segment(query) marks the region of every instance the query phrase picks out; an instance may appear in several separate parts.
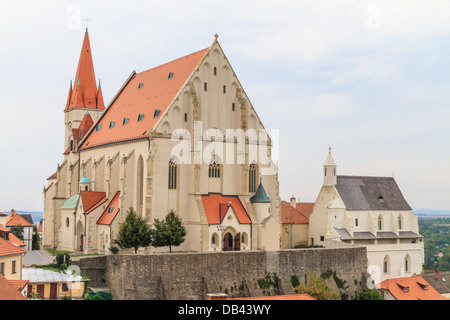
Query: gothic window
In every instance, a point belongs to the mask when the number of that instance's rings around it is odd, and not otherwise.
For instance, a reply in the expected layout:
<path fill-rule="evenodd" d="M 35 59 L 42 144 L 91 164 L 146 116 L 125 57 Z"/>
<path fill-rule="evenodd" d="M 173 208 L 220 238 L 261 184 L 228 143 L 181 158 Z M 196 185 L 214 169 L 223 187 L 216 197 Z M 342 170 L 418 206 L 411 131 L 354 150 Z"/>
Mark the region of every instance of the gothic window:
<path fill-rule="evenodd" d="M 251 164 L 249 168 L 249 192 L 256 192 L 256 164 Z"/>
<path fill-rule="evenodd" d="M 381 215 L 379 216 L 378 217 L 378 230 L 381 231 L 382 229 L 382 223 L 383 225 L 382 221 L 383 223 Z"/>
<path fill-rule="evenodd" d="M 220 178 L 220 172 L 221 166 L 216 159 L 213 159 L 209 166 L 209 177 L 212 178 Z"/>
<path fill-rule="evenodd" d="M 383 263 L 383 271 L 385 274 L 389 273 L 390 265 L 390 261 L 389 256 L 385 256 Z"/>
<path fill-rule="evenodd" d="M 410 257 L 411 256 L 407 255 L 405 257 L 405 272 L 410 272 Z"/>
<path fill-rule="evenodd" d="M 144 181 L 144 165 L 142 156 L 140 156 L 138 160 L 137 167 L 137 203 L 138 213 L 142 214 L 142 210 L 144 201 L 143 187 Z"/>
<path fill-rule="evenodd" d="M 399 230 L 402 230 L 402 216 L 399 216 L 398 219 L 398 226 Z"/>
<path fill-rule="evenodd" d="M 177 166 L 172 160 L 169 162 L 169 166 L 168 185 L 169 190 L 175 190 L 177 187 Z"/>
<path fill-rule="evenodd" d="M 324 175 L 327 176 L 327 168 L 325 168 L 324 171 Z"/>

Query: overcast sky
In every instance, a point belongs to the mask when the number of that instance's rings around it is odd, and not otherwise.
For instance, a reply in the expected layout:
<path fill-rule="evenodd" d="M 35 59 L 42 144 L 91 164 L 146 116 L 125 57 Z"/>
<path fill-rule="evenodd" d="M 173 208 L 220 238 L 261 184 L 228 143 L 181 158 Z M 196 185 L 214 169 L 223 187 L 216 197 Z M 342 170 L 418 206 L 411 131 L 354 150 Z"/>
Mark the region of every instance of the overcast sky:
<path fill-rule="evenodd" d="M 314 202 L 322 184 L 322 168 L 330 145 L 340 175 L 394 176 L 406 199 L 413 208 L 450 209 L 450 1 L 344 1 L 189 0 L 167 1 L 34 1 L 0 0 L 0 210 L 43 210 L 43 187 L 47 184 L 46 180 L 63 160 L 64 114 L 70 80 L 74 80 L 87 16 L 96 77 L 101 80 L 106 105 L 133 70 L 140 72 L 209 46 L 213 42 L 215 33 L 219 33 L 219 41 L 250 100 L 268 131 L 279 130 L 280 197 L 288 201 L 292 194 L 301 201 Z"/>

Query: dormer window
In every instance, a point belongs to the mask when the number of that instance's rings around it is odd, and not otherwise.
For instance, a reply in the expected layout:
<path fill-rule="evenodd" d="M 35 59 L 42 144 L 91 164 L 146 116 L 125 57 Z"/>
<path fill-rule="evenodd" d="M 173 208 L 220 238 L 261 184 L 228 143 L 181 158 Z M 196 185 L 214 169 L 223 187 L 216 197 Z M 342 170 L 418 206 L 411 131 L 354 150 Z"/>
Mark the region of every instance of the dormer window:
<path fill-rule="evenodd" d="M 155 110 L 154 117 L 155 118 L 157 118 L 159 116 L 160 112 L 160 110 Z"/>
<path fill-rule="evenodd" d="M 142 121 L 144 116 L 144 114 L 139 114 L 138 117 L 138 122 Z"/>
<path fill-rule="evenodd" d="M 99 131 L 101 129 L 102 125 L 97 125 L 96 131 Z"/>
<path fill-rule="evenodd" d="M 115 123 L 115 121 L 111 121 L 109 127 L 109 129 L 113 128 L 113 127 Z"/>
<path fill-rule="evenodd" d="M 383 197 L 381 195 L 380 197 L 379 195 L 378 200 L 380 203 L 385 203 L 385 201 Z"/>
<path fill-rule="evenodd" d="M 141 89 L 143 87 L 143 83 L 139 83 L 138 88 L 139 89 Z"/>
<path fill-rule="evenodd" d="M 114 207 L 109 207 L 108 214 L 111 214 L 113 211 Z"/>
<path fill-rule="evenodd" d="M 128 123 L 129 119 L 130 118 L 124 118 L 123 121 L 123 125 L 126 125 Z"/>
<path fill-rule="evenodd" d="M 168 78 L 169 79 L 171 79 L 173 77 L 174 73 L 170 72 Z"/>

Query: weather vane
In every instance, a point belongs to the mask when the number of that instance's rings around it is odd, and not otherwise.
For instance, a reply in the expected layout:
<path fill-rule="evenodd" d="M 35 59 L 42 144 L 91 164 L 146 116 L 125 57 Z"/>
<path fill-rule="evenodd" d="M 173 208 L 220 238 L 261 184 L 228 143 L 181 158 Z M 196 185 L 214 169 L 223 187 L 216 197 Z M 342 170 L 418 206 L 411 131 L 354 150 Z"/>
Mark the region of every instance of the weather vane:
<path fill-rule="evenodd" d="M 88 17 L 88 16 L 84 19 L 82 20 L 86 21 L 86 31 L 88 29 L 88 25 L 89 21 L 91 21 Z"/>

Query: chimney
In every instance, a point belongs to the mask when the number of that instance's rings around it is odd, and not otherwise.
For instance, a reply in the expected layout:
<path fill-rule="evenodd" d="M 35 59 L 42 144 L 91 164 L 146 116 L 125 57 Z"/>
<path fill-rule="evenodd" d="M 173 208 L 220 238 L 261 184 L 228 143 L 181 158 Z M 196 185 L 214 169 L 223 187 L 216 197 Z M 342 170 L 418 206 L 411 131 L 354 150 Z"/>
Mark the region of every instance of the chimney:
<path fill-rule="evenodd" d="M 438 283 L 439 281 L 439 269 L 435 269 L 435 278 Z"/>
<path fill-rule="evenodd" d="M 290 199 L 290 203 L 292 207 L 296 208 L 296 199 L 293 194 L 292 197 Z"/>
<path fill-rule="evenodd" d="M 14 216 L 15 215 L 15 211 L 13 208 L 10 213 L 11 213 L 11 216 Z"/>

